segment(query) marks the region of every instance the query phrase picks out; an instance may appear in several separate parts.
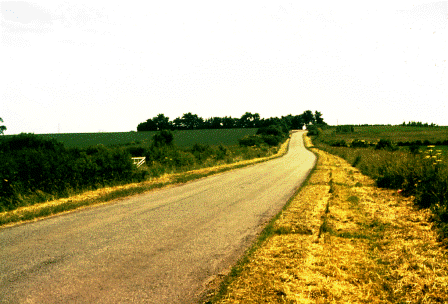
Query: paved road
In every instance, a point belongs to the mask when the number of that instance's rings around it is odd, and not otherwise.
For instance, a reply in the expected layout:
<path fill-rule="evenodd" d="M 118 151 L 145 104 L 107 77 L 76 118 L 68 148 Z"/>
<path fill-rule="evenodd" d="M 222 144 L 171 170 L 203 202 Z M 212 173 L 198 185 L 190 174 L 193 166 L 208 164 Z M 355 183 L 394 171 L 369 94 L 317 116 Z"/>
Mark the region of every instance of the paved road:
<path fill-rule="evenodd" d="M 232 265 L 255 239 L 264 224 L 277 213 L 306 177 L 316 161 L 314 155 L 303 147 L 301 131 L 292 136 L 289 153 L 281 158 L 249 167 L 227 172 L 174 187 L 162 189 L 118 200 L 113 203 L 10 228 L 0 229 L 0 303 L 194 303 L 212 278 Z"/>

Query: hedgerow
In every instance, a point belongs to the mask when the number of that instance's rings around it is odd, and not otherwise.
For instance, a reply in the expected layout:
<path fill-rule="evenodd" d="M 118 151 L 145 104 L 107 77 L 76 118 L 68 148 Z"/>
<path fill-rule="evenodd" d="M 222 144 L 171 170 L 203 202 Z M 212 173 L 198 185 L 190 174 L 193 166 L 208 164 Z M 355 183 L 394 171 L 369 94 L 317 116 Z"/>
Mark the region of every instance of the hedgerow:
<path fill-rule="evenodd" d="M 196 144 L 189 148 L 180 148 L 173 144 L 171 131 L 161 131 L 155 135 L 150 143 L 135 144 L 123 146 L 107 147 L 100 145 L 83 148 L 67 148 L 62 144 L 53 140 L 49 140 L 33 134 L 21 134 L 13 137 L 1 138 L 0 145 L 0 212 L 72 195 L 78 193 L 103 187 L 143 181 L 149 178 L 158 177 L 166 173 L 177 173 L 207 167 L 260 157 L 268 156 L 276 153 L 278 148 L 274 144 L 284 140 L 284 136 L 278 138 L 272 134 L 263 134 L 259 135 L 263 142 L 261 146 L 254 147 L 241 145 L 227 146 L 211 146 L 203 144 Z M 146 164 L 139 168 L 133 165 L 131 157 L 146 157 Z M 270 145 L 266 144 L 264 140 L 268 141 Z"/>
<path fill-rule="evenodd" d="M 286 130 L 279 125 L 274 124 L 269 126 L 258 129 L 255 135 L 246 136 L 239 140 L 239 145 L 245 147 L 256 146 L 267 145 L 271 147 L 279 145 L 282 142 L 288 137 L 288 130 Z"/>
<path fill-rule="evenodd" d="M 22 134 L 2 140 L 0 148 L 0 211 L 10 210 L 23 206 L 66 195 L 72 192 L 101 187 L 109 185 L 143 180 L 146 174 L 135 170 L 129 153 L 123 149 L 111 149 L 103 147 L 96 147 L 85 150 L 75 149 L 67 149 L 61 144 L 52 140 L 46 140 L 32 134 Z"/>

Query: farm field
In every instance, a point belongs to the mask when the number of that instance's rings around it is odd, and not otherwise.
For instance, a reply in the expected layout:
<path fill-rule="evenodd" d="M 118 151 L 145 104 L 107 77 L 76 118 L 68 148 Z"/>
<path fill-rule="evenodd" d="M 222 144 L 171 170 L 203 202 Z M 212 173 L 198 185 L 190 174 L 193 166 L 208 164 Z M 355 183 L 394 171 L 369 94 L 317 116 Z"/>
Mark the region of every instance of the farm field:
<path fill-rule="evenodd" d="M 336 127 L 331 127 L 323 131 L 322 136 L 325 141 L 330 139 L 333 141 L 344 140 L 347 142 L 351 141 L 355 139 L 364 140 L 368 142 L 377 142 L 381 139 L 389 140 L 397 145 L 400 142 L 414 142 L 419 140 L 423 143 L 426 141 L 431 143 L 442 142 L 448 139 L 448 126 L 434 127 L 424 127 L 402 126 L 354 126 L 354 133 L 336 133 Z"/>
<path fill-rule="evenodd" d="M 121 145 L 149 142 L 158 131 L 146 131 L 142 132 L 112 132 L 86 133 L 36 134 L 46 139 L 54 139 L 62 143 L 69 148 L 73 147 L 84 148 L 89 146 L 102 145 L 106 146 Z M 237 140 L 247 135 L 252 135 L 257 132 L 257 128 L 238 128 L 236 129 L 215 129 L 187 130 L 173 131 L 174 137 L 174 144 L 180 147 L 189 147 L 197 143 L 209 145 L 217 145 L 221 144 L 226 146 L 239 144 Z M 8 135 L 4 137 L 13 136 L 14 135 Z"/>

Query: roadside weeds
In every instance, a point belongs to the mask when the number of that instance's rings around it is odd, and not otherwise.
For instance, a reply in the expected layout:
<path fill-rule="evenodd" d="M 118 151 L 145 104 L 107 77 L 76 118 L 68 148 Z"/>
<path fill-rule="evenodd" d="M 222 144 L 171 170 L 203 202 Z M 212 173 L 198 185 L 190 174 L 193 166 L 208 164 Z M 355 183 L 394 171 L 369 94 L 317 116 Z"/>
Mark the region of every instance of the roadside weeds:
<path fill-rule="evenodd" d="M 272 226 L 272 234 L 254 251 L 245 257 L 246 261 L 240 268 L 239 274 L 228 281 L 225 291 L 215 297 L 212 303 L 444 303 L 448 302 L 448 253 L 437 241 L 437 235 L 428 219 L 430 215 L 429 210 L 416 210 L 411 198 L 402 197 L 396 191 L 376 188 L 372 179 L 363 175 L 341 158 L 313 148 L 309 138 L 305 137 L 308 146 L 319 156 L 315 170 L 301 190 L 278 216 Z"/>

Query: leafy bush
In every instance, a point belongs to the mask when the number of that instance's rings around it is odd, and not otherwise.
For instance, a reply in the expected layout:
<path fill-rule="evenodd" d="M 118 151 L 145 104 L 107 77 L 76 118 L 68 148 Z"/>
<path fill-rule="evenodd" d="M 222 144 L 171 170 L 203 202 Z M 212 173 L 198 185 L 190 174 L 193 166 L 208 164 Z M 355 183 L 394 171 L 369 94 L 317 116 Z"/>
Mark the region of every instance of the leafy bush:
<path fill-rule="evenodd" d="M 193 168 L 196 162 L 196 158 L 191 152 L 185 151 L 178 149 L 170 149 L 166 155 L 161 161 L 161 164 L 170 169 L 171 172 L 175 172 L 188 170 Z"/>
<path fill-rule="evenodd" d="M 409 165 L 409 169 L 406 177 L 407 181 L 404 186 L 406 193 L 414 195 L 416 204 L 421 207 L 426 208 L 440 204 L 444 205 L 448 203 L 448 162 L 442 158 L 440 153 L 431 149 L 429 149 L 423 153 L 415 156 Z"/>
<path fill-rule="evenodd" d="M 310 136 L 319 136 L 323 132 L 322 128 L 319 127 L 315 125 L 308 125 L 307 128 L 308 131 L 307 135 Z"/>
<path fill-rule="evenodd" d="M 364 140 L 360 140 L 356 139 L 355 140 L 354 139 L 350 145 L 351 147 L 356 148 L 366 148 L 368 147 L 368 143 Z"/>
<path fill-rule="evenodd" d="M 412 154 L 416 155 L 415 154 L 419 153 L 419 146 L 414 144 L 413 144 L 409 146 L 409 150 Z"/>
<path fill-rule="evenodd" d="M 106 185 L 145 179 L 145 174 L 135 170 L 128 152 L 122 149 L 111 149 L 100 146 L 83 151 L 78 149 L 66 149 L 63 145 L 52 140 L 47 140 L 32 134 L 22 134 L 2 141 L 0 152 L 0 175 L 2 180 L 0 190 L 0 210 L 11 210 L 24 204 L 35 203 L 50 198 L 59 197 L 73 191 L 79 191 Z"/>
<path fill-rule="evenodd" d="M 141 146 L 132 146 L 128 148 L 127 149 L 128 153 L 134 157 L 142 157 L 140 156 L 145 155 L 146 151 L 145 147 Z"/>
<path fill-rule="evenodd" d="M 340 140 L 329 143 L 330 146 L 337 147 L 348 147 L 348 145 L 345 140 L 342 139 Z"/>
<path fill-rule="evenodd" d="M 262 135 L 262 139 L 267 145 L 272 146 L 277 146 L 282 141 L 282 137 L 281 136 L 269 135 Z"/>
<path fill-rule="evenodd" d="M 153 136 L 153 141 L 155 146 L 159 146 L 170 145 L 173 143 L 174 137 L 173 133 L 171 131 L 167 130 L 163 130 Z"/>
<path fill-rule="evenodd" d="M 263 142 L 272 147 L 272 146 L 276 146 L 285 140 L 288 136 L 288 132 L 283 129 L 282 126 L 278 125 L 271 125 L 269 126 L 258 129 L 257 134 L 262 136 L 261 137 Z"/>
<path fill-rule="evenodd" d="M 239 140 L 240 147 L 241 146 L 248 147 L 252 147 L 254 146 L 259 147 L 263 145 L 273 146 L 277 146 L 279 144 L 284 140 L 284 136 L 278 136 L 266 134 L 261 134 L 263 135 L 255 135 L 247 136 Z"/>
<path fill-rule="evenodd" d="M 249 146 L 258 146 L 262 143 L 264 142 L 261 136 L 259 135 L 248 135 L 238 140 L 240 146 L 248 147 Z"/>
<path fill-rule="evenodd" d="M 271 146 L 276 146 L 285 140 L 288 136 L 288 131 L 285 132 L 281 125 L 273 124 L 266 127 L 258 128 L 256 135 L 246 136 L 239 140 L 239 145 L 246 147 L 256 146 L 258 147 L 264 144 Z"/>
<path fill-rule="evenodd" d="M 271 126 L 260 128 L 258 129 L 256 134 L 263 135 L 272 135 L 280 138 L 285 136 L 285 134 L 281 126 L 277 125 L 269 125 Z"/>
<path fill-rule="evenodd" d="M 199 163 L 201 163 L 208 158 L 213 154 L 213 150 L 207 145 L 197 143 L 193 145 L 193 146 L 191 149 L 191 153 L 192 153 Z"/>
<path fill-rule="evenodd" d="M 221 144 L 217 147 L 216 155 L 216 159 L 219 160 L 223 160 L 228 156 L 229 152 L 228 148 L 227 148 Z"/>
<path fill-rule="evenodd" d="M 379 139 L 381 140 L 376 144 L 375 149 L 378 150 L 382 149 L 394 151 L 394 150 L 398 150 L 397 149 L 390 140 L 383 139 Z"/>

